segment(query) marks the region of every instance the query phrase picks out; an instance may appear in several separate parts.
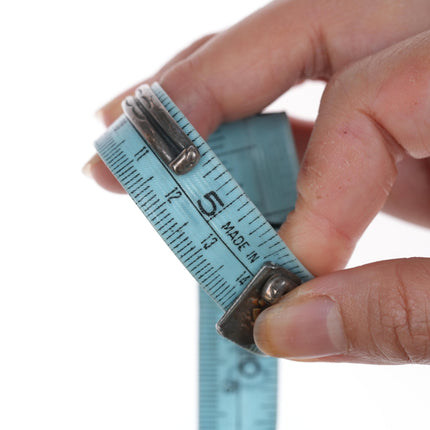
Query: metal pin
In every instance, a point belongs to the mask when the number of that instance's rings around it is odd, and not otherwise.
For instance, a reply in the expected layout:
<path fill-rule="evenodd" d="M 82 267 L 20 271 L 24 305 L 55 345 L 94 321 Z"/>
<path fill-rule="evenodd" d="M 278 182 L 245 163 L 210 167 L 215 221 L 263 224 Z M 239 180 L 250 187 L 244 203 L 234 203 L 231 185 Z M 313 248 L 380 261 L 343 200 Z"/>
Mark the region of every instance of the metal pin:
<path fill-rule="evenodd" d="M 275 274 L 269 278 L 266 282 L 261 292 L 261 299 L 265 301 L 267 304 L 272 305 L 278 302 L 281 298 L 285 294 L 290 291 L 297 286 L 297 282 L 294 282 L 291 278 L 281 274 Z"/>
<path fill-rule="evenodd" d="M 256 353 L 262 354 L 255 345 L 253 338 L 253 329 L 255 320 L 262 311 L 271 305 L 275 304 L 282 296 L 301 284 L 301 280 L 295 275 L 279 265 L 267 261 L 261 268 L 235 301 L 218 322 L 216 326 L 218 333 L 244 348 Z"/>
<path fill-rule="evenodd" d="M 193 143 L 160 101 L 149 86 L 145 84 L 137 88 L 136 92 L 134 97 L 129 96 L 122 102 L 122 106 L 124 113 L 139 133 L 152 148 L 165 164 L 176 174 L 181 175 L 190 171 L 198 162 L 200 158 L 200 153 Z"/>

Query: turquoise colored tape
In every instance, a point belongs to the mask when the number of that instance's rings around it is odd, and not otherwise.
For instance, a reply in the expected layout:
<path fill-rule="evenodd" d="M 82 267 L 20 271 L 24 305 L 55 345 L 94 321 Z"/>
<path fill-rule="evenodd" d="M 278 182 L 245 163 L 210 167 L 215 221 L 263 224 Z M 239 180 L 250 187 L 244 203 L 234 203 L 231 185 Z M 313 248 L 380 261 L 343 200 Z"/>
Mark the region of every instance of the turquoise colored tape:
<path fill-rule="evenodd" d="M 295 202 L 295 182 L 298 166 L 290 131 L 284 114 L 264 115 L 223 126 L 210 137 L 211 146 L 227 166 L 223 164 L 159 86 L 155 84 L 151 87 L 162 103 L 199 149 L 202 159 L 192 171 L 182 176 L 177 176 L 159 160 L 150 147 L 124 116 L 119 118 L 96 143 L 96 148 L 103 160 L 173 251 L 181 260 L 205 291 L 219 307 L 210 305 L 214 303 L 201 298 L 200 429 L 241 429 L 245 430 L 274 429 L 276 425 L 276 363 L 274 359 L 255 356 L 218 337 L 213 327 L 222 309 L 227 309 L 264 262 L 269 260 L 285 267 L 307 282 L 312 276 L 291 253 L 270 225 L 266 218 L 274 225 L 280 225 Z M 231 173 L 238 179 L 239 184 L 232 178 Z M 253 203 L 265 214 L 265 218 Z M 218 359 L 213 361 L 216 352 Z"/>
<path fill-rule="evenodd" d="M 275 430 L 277 414 L 277 359 L 254 354 L 218 335 L 215 329 L 215 324 L 223 313 L 202 289 L 200 289 L 199 364 L 199 430 Z"/>
<path fill-rule="evenodd" d="M 239 295 L 245 285 L 268 260 L 283 266 L 305 281 L 312 276 L 294 256 L 214 153 L 158 85 L 153 85 L 153 89 L 161 101 L 199 149 L 202 159 L 190 172 L 182 176 L 178 176 L 162 163 L 125 117 L 120 117 L 96 143 L 96 147 L 101 157 L 155 228 L 197 281 L 222 309 L 227 309 Z"/>

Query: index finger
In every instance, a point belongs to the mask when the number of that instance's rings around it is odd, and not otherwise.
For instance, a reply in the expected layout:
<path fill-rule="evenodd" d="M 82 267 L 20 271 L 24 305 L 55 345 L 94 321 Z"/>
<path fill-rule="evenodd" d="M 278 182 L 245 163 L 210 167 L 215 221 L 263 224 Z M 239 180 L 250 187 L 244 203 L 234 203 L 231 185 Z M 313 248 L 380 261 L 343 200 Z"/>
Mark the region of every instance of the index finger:
<path fill-rule="evenodd" d="M 397 177 L 397 164 L 405 157 L 424 159 L 430 157 L 430 124 L 429 120 L 430 104 L 428 96 L 430 89 L 430 30 L 400 43 L 351 66 L 335 78 L 326 89 L 297 182 L 298 198 L 295 210 L 280 229 L 280 234 L 300 260 L 316 275 L 340 269 L 345 265 L 358 239 L 376 214 L 382 209 Z M 430 226 L 430 164 L 427 164 L 426 178 L 422 178 L 423 172 L 411 177 L 410 184 L 417 184 L 407 192 L 422 200 L 420 207 L 423 216 L 425 211 Z"/>
<path fill-rule="evenodd" d="M 149 78 L 129 88 L 120 94 L 103 106 L 95 113 L 106 126 L 110 126 L 115 120 L 118 117 L 122 114 L 121 102 L 128 96 L 134 93 L 137 87 L 145 83 L 150 84 L 157 81 L 165 72 L 177 63 L 185 59 L 215 36 L 212 33 L 197 40 L 189 46 L 182 50 L 169 61 L 157 72 Z"/>
<path fill-rule="evenodd" d="M 195 51 L 178 62 L 165 68 L 159 77 L 162 86 L 205 139 L 221 122 L 238 119 L 258 112 L 297 82 L 305 78 L 330 77 L 332 73 L 349 62 L 375 51 L 397 40 L 420 31 L 428 25 L 427 20 L 430 4 L 427 0 L 411 0 L 405 8 L 404 3 L 369 0 L 340 2 L 333 0 L 314 1 L 310 0 L 294 0 L 290 1 L 275 1 L 231 28 L 213 37 Z M 97 182 L 114 189 L 117 184 L 110 176 L 109 172 L 99 163 L 92 166 Z M 118 99 L 108 109 L 118 107 Z"/>
<path fill-rule="evenodd" d="M 354 60 L 364 57 L 389 45 L 426 29 L 430 10 L 430 3 L 426 0 L 411 0 L 406 6 L 396 2 L 365 0 L 360 2 L 327 0 L 320 1 L 306 0 L 275 1 L 210 40 L 204 47 L 170 69 L 161 77 L 160 83 L 166 91 L 205 139 L 221 122 L 235 120 L 257 113 L 296 83 L 307 78 L 328 78 L 337 70 Z"/>

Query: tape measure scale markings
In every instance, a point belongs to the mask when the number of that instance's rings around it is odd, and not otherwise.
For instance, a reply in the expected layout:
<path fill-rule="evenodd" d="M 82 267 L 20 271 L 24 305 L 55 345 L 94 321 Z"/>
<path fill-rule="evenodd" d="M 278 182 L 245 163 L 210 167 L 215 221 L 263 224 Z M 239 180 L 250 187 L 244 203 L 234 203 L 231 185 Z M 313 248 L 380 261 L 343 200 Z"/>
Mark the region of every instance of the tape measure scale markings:
<path fill-rule="evenodd" d="M 222 312 L 200 288 L 199 349 L 199 430 L 272 430 L 276 429 L 277 405 L 277 384 L 278 372 L 276 359 L 255 355 L 218 336 L 213 327 L 222 316 Z M 295 185 L 298 168 L 298 163 L 293 140 L 286 116 L 282 113 L 253 116 L 253 117 L 223 125 L 209 137 L 208 144 L 269 222 L 275 226 L 279 226 L 294 206 L 296 199 L 296 189 Z"/>
<path fill-rule="evenodd" d="M 278 235 L 251 201 L 208 145 L 199 135 L 158 84 L 152 84 L 152 90 L 131 100 L 127 100 L 134 126 L 125 116 L 120 117 L 95 144 L 100 156 L 172 250 L 204 289 L 223 310 L 228 310 L 242 292 L 243 288 L 257 273 L 265 262 L 270 261 L 285 268 L 303 281 L 310 279 L 311 275 L 289 250 Z M 181 150 L 195 147 L 200 154 L 200 159 L 186 174 L 178 175 L 165 161 L 173 158 L 168 148 L 161 146 L 155 154 L 154 144 L 150 145 L 146 141 L 153 138 L 161 140 L 170 139 L 164 128 L 148 121 L 142 110 L 143 103 L 147 103 L 147 111 L 157 102 L 164 109 L 163 113 L 168 120 L 176 123 L 191 143 L 175 148 L 179 154 Z M 135 128 L 138 121 L 145 126 L 150 135 L 145 141 Z M 166 158 L 160 162 L 160 154 Z"/>
<path fill-rule="evenodd" d="M 250 351 L 259 352 L 252 340 L 253 320 L 249 318 L 250 311 L 258 311 L 261 301 L 266 306 L 284 292 L 311 278 L 310 273 L 297 260 L 208 145 L 199 135 L 157 83 L 151 89 L 146 86 L 138 89 L 135 98 L 128 98 L 123 105 L 126 115 L 121 116 L 96 143 L 96 148 L 103 160 L 172 250 L 192 274 L 209 296 L 226 312 L 218 324 L 219 331 Z M 211 367 L 203 343 L 201 347 L 201 363 L 205 363 L 206 371 L 201 369 L 201 428 L 219 429 L 223 428 L 274 429 L 276 424 L 276 364 L 269 365 L 271 360 L 258 357 L 216 338 L 220 349 L 229 348 L 228 360 Z M 246 399 L 243 405 L 252 411 L 246 415 L 237 405 L 232 409 L 226 394 L 239 387 L 232 382 L 226 392 L 218 391 L 217 404 L 225 404 L 224 414 L 216 420 L 209 419 L 215 403 L 204 403 L 204 394 L 212 391 L 214 386 L 204 377 L 214 370 L 223 372 L 237 362 L 241 372 L 250 378 L 252 369 L 265 369 L 266 381 L 274 380 L 274 384 L 247 384 L 241 392 L 237 391 L 234 399 Z M 280 225 L 288 209 L 275 203 L 285 201 L 279 193 L 283 188 L 275 185 L 279 169 L 270 169 L 272 161 L 268 161 L 269 169 L 253 169 L 257 172 L 269 172 L 269 176 L 256 178 L 253 183 L 248 173 L 243 176 L 242 184 L 253 196 L 272 223 Z M 257 121 L 255 117 L 245 128 L 243 123 L 225 125 L 231 130 L 212 135 L 212 145 L 222 147 L 223 137 L 237 133 L 249 135 L 238 140 L 246 143 L 236 154 L 242 153 L 242 160 L 229 166 L 232 170 L 252 168 L 243 162 L 243 150 L 249 151 L 250 159 L 262 146 L 247 147 L 254 136 L 272 129 L 261 124 L 251 130 Z M 267 416 L 263 419 L 260 414 L 262 392 L 267 396 Z M 297 169 L 293 162 L 290 178 L 282 183 L 291 183 L 293 194 Z M 230 147 L 226 144 L 224 161 L 229 164 L 235 156 Z M 255 156 L 258 163 L 264 162 L 266 150 Z M 265 300 L 261 300 L 261 291 L 266 285 Z M 231 417 L 220 426 L 223 416 Z M 220 313 L 213 307 L 211 315 Z M 252 405 L 258 405 L 258 412 Z"/>
<path fill-rule="evenodd" d="M 222 310 L 218 308 L 202 289 L 200 289 L 199 300 L 200 305 L 199 344 L 199 430 L 275 430 L 277 414 L 277 382 L 278 376 L 277 359 L 269 357 L 263 357 L 247 351 L 217 334 L 214 326 L 222 314 Z"/>

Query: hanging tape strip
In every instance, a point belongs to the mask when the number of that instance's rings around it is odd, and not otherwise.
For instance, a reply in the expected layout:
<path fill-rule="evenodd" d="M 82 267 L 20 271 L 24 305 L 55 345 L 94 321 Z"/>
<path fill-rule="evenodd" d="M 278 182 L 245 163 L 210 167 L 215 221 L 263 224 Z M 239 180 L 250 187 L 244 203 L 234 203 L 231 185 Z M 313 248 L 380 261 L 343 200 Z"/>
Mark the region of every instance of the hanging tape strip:
<path fill-rule="evenodd" d="M 194 276 L 203 288 L 222 309 L 228 310 L 242 292 L 244 288 L 257 273 L 263 263 L 270 260 L 286 268 L 305 281 L 312 277 L 291 253 L 270 225 L 241 188 L 245 188 L 272 224 L 280 224 L 288 210 L 292 208 L 291 198 L 285 199 L 285 192 L 290 195 L 295 193 L 295 177 L 297 173 L 297 165 L 294 153 L 288 154 L 285 160 L 285 152 L 280 151 L 277 158 L 277 145 L 267 148 L 252 139 L 257 135 L 267 137 L 276 130 L 281 130 L 280 121 L 269 120 L 263 116 L 224 126 L 211 137 L 211 144 L 222 157 L 226 168 L 164 92 L 159 85 L 153 84 L 152 89 L 158 100 L 200 153 L 200 159 L 185 175 L 179 176 L 139 133 L 125 116 L 120 117 L 96 143 L 96 147 L 103 160 L 170 247 Z M 264 393 L 273 399 L 270 404 L 277 406 L 272 394 L 276 391 L 276 365 L 268 365 L 270 359 L 265 359 L 266 367 L 272 376 L 266 373 L 267 381 L 274 380 L 274 387 L 266 384 L 259 384 L 255 392 L 250 391 L 250 383 L 243 393 L 251 393 L 244 405 L 249 405 Z M 244 360 L 248 353 L 238 350 L 235 354 L 242 369 L 260 368 L 259 358 Z M 249 422 L 259 423 L 254 428 L 274 428 L 273 410 L 266 418 L 257 419 L 255 413 L 248 413 Z M 241 143 L 235 150 L 222 144 L 226 136 L 235 136 L 234 140 Z M 236 166 L 250 173 L 242 175 L 241 185 L 234 180 L 228 168 L 239 177 Z M 290 169 L 279 169 L 272 160 L 284 160 Z M 201 406 L 201 429 L 202 418 L 207 420 L 210 409 Z M 252 160 L 260 167 L 266 163 L 266 168 L 254 168 Z M 221 395 L 218 399 L 226 400 L 228 396 Z M 286 172 L 288 179 L 282 176 L 281 172 Z M 236 414 L 236 422 L 243 414 Z M 287 200 L 290 207 L 284 208 Z M 222 426 L 206 428 L 227 428 Z M 201 376 L 205 373 L 201 367 Z"/>

